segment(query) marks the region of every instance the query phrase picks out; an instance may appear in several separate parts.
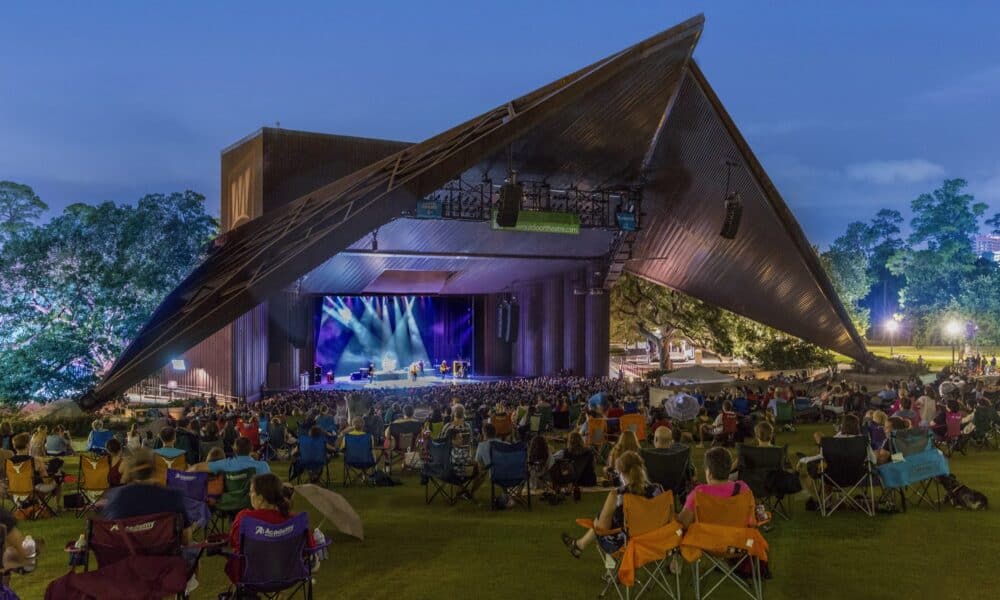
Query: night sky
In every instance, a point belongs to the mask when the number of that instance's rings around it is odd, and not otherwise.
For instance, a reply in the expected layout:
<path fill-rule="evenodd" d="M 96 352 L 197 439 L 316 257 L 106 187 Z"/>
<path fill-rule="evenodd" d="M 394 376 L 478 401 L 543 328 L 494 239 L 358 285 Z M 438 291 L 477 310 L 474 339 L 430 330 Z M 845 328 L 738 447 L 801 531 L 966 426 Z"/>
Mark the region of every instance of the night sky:
<path fill-rule="evenodd" d="M 1000 212 L 1000 42 L 1000 4 L 985 2 L 783 2 L 534 2 L 295 2 L 133 3 L 7 3 L 0 24 L 0 178 L 30 184 L 55 211 L 73 202 L 133 201 L 145 193 L 194 189 L 207 195 L 212 212 L 218 212 L 220 150 L 262 126 L 418 141 L 703 11 L 708 20 L 695 57 L 814 243 L 826 245 L 852 220 L 869 218 L 880 206 L 906 210 L 911 199 L 949 177 L 966 177 L 974 194 Z"/>

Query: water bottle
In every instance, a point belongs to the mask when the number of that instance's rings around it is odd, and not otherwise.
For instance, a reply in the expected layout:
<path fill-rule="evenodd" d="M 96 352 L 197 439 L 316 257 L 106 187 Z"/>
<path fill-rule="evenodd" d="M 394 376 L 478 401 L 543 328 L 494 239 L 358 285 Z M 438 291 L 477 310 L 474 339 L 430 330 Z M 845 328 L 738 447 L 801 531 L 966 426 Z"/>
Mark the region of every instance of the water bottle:
<path fill-rule="evenodd" d="M 29 563 L 22 569 L 26 572 L 34 571 L 37 548 L 36 543 L 31 535 L 27 535 L 22 542 L 22 551 L 28 559 Z"/>
<path fill-rule="evenodd" d="M 325 536 L 318 527 L 314 531 L 314 540 L 317 546 L 322 546 L 326 541 Z M 324 548 L 317 553 L 318 560 L 326 560 L 328 557 L 328 553 L 327 548 Z"/>

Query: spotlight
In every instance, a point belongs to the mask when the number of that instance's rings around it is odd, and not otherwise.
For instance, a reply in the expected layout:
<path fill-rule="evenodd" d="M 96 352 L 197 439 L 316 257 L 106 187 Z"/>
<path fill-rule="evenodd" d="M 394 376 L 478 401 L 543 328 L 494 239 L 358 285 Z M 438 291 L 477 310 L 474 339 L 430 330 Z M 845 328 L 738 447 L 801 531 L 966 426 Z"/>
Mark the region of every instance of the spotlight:
<path fill-rule="evenodd" d="M 953 338 L 957 338 L 961 334 L 962 330 L 962 324 L 955 320 L 950 320 L 945 326 L 945 331 L 949 337 Z"/>
<path fill-rule="evenodd" d="M 743 207 L 742 197 L 739 191 L 730 189 L 731 173 L 732 168 L 738 166 L 736 162 L 726 160 L 727 172 L 725 199 L 725 213 L 721 230 L 720 235 L 727 239 L 734 239 L 739 229 Z"/>
<path fill-rule="evenodd" d="M 378 242 L 377 238 L 378 230 L 377 228 L 372 234 L 371 249 L 374 253 L 378 251 Z"/>

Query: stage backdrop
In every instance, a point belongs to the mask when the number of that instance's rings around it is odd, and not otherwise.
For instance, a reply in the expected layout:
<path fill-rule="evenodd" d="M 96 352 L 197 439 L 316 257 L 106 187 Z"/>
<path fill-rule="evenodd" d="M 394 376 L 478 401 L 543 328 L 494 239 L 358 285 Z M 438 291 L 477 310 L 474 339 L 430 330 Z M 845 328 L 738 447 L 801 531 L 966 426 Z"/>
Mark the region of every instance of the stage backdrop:
<path fill-rule="evenodd" d="M 471 297 L 432 296 L 322 296 L 317 299 L 315 361 L 325 372 L 332 371 L 339 377 L 374 363 L 377 371 L 407 369 L 411 364 L 423 360 L 428 373 L 443 360 L 450 362 L 457 359 L 472 360 L 473 348 L 473 305 Z"/>

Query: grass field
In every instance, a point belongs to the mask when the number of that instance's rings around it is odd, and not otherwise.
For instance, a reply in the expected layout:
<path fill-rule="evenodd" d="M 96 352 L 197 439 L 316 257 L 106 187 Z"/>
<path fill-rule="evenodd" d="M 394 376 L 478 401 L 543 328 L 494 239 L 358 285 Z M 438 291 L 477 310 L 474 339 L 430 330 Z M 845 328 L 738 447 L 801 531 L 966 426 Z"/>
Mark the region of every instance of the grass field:
<path fill-rule="evenodd" d="M 480 505 L 425 505 L 418 475 L 403 476 L 403 485 L 392 488 L 335 488 L 347 497 L 364 520 L 366 539 L 362 542 L 339 535 L 316 580 L 316 597 L 389 599 L 472 598 L 478 600 L 520 598 L 592 598 L 600 591 L 600 571 L 596 553 L 591 549 L 579 561 L 570 557 L 559 540 L 560 532 L 580 533 L 572 521 L 577 517 L 593 517 L 605 495 L 586 493 L 580 502 L 554 506 L 537 502 L 529 513 L 523 509 L 490 512 L 486 487 L 479 491 Z M 796 499 L 791 521 L 780 521 L 768 534 L 774 578 L 764 584 L 766 598 L 877 598 L 881 597 L 994 598 L 1000 585 L 1000 570 L 994 568 L 1000 546 L 1000 514 L 995 510 L 971 514 L 946 507 L 940 512 L 915 507 L 906 514 L 868 516 L 841 511 L 826 519 L 804 509 L 802 499 Z M 83 531 L 82 521 L 66 514 L 51 520 L 21 524 L 24 531 L 47 541 L 49 549 L 33 574 L 15 577 L 12 586 L 24 599 L 42 598 L 47 581 L 66 572 L 66 555 L 58 548 Z M 968 456 L 955 456 L 951 468 L 963 482 L 993 498 L 1000 498 L 1000 451 L 970 450 Z M 193 598 L 213 598 L 226 587 L 221 557 L 202 561 L 200 585 Z M 793 451 L 812 452 L 809 438 L 816 429 L 829 430 L 829 425 L 814 425 L 778 436 Z M 693 597 L 685 569 L 684 597 Z M 721 598 L 738 598 L 734 590 L 727 590 Z M 276 472 L 285 475 L 285 465 L 275 463 Z M 700 468 L 702 451 L 696 449 L 696 460 Z M 339 463 L 333 471 L 339 483 Z"/>
<path fill-rule="evenodd" d="M 892 350 L 892 356 L 901 356 L 910 361 L 916 362 L 918 356 L 922 356 L 925 364 L 930 367 L 936 369 L 951 364 L 952 353 L 951 346 L 925 346 L 921 347 L 893 345 Z M 867 345 L 868 349 L 875 355 L 888 358 L 890 354 L 890 345 Z M 994 354 L 1000 354 L 1000 348 L 996 347 L 984 346 L 979 351 L 987 356 Z M 844 362 L 851 362 L 848 357 L 839 357 Z"/>

